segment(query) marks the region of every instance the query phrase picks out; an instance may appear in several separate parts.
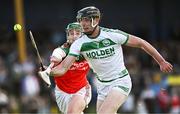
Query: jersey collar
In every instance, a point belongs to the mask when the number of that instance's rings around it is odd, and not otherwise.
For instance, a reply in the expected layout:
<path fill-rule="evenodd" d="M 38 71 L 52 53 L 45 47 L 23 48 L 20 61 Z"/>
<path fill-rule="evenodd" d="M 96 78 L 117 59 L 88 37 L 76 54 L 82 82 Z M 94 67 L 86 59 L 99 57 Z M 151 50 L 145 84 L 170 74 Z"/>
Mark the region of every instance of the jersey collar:
<path fill-rule="evenodd" d="M 93 37 L 91 37 L 87 35 L 86 36 L 91 39 L 95 39 L 100 35 L 101 31 L 101 27 L 99 27 L 99 32 L 97 36 Z"/>

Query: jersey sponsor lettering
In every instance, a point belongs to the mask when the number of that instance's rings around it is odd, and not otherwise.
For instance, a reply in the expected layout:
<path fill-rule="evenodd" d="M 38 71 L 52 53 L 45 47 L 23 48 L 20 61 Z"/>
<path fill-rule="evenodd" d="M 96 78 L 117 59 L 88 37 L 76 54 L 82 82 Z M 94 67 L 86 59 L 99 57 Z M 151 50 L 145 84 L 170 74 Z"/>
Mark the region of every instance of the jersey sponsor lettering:
<path fill-rule="evenodd" d="M 115 50 L 114 47 L 110 47 L 112 48 L 101 49 L 92 51 L 86 52 L 86 56 L 89 58 L 94 59 L 100 59 L 109 57 L 114 55 L 115 54 Z"/>

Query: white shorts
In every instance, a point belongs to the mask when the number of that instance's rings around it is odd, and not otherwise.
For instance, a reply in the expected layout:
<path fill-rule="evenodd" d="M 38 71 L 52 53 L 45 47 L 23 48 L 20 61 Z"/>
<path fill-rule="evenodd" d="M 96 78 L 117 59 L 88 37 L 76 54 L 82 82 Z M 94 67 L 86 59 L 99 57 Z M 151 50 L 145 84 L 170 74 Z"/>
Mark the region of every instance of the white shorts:
<path fill-rule="evenodd" d="M 75 95 L 79 95 L 83 97 L 84 97 L 86 104 L 87 107 L 91 99 L 92 95 L 91 91 L 91 87 L 88 83 L 88 85 L 82 88 L 77 92 L 73 94 L 69 94 L 61 90 L 56 86 L 55 89 L 55 95 L 57 104 L 61 112 L 66 113 L 67 113 L 68 107 L 68 105 L 70 101 L 74 94 Z"/>
<path fill-rule="evenodd" d="M 128 96 L 131 90 L 132 86 L 131 78 L 130 78 L 129 74 L 124 77 L 120 78 L 119 78 L 115 80 L 108 82 L 101 82 L 97 80 L 97 88 L 98 98 L 96 99 L 100 100 L 104 101 L 104 100 L 107 96 L 109 92 L 113 89 L 117 90 L 118 91 L 127 96 Z"/>

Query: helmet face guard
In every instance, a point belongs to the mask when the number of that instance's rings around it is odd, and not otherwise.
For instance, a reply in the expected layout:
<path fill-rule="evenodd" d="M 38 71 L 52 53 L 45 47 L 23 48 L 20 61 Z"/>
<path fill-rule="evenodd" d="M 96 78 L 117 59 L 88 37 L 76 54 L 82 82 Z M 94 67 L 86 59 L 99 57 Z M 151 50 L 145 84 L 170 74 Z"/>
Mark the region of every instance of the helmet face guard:
<path fill-rule="evenodd" d="M 95 18 L 100 18 L 100 14 L 101 16 L 99 9 L 93 6 L 89 6 L 91 7 L 86 7 L 78 11 L 76 18 L 78 22 L 82 22 L 80 21 L 84 18 L 89 18 L 87 19 L 91 20 L 91 26 L 94 28 L 93 31 L 89 32 L 90 33 L 86 33 L 84 34 L 90 35 L 94 32 L 98 24 L 98 23 L 94 25 L 94 23 L 93 23 Z"/>

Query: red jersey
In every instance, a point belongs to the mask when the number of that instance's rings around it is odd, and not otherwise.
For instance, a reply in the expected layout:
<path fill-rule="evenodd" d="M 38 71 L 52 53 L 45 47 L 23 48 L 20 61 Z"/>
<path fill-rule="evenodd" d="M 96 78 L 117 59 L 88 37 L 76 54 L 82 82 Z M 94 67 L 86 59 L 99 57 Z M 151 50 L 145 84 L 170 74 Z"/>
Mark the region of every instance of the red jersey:
<path fill-rule="evenodd" d="M 68 71 L 62 76 L 56 77 L 55 75 L 54 79 L 56 84 L 58 88 L 67 93 L 75 93 L 80 90 L 80 89 L 88 84 L 88 81 L 86 75 L 88 72 L 90 68 L 86 60 L 84 59 L 80 59 L 82 60 L 75 61 Z M 67 49 L 66 50 L 67 52 Z"/>

